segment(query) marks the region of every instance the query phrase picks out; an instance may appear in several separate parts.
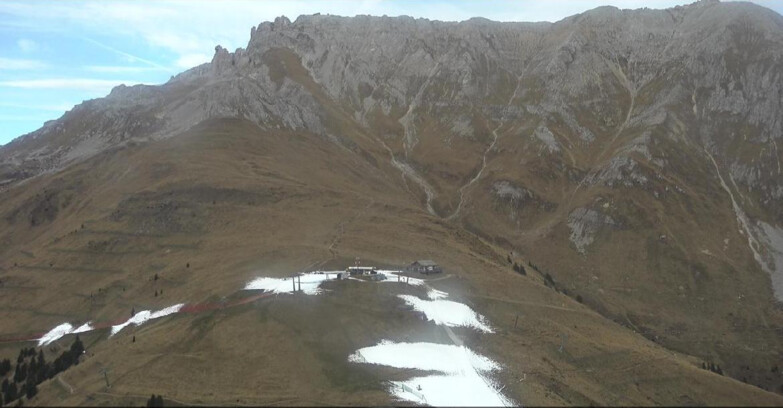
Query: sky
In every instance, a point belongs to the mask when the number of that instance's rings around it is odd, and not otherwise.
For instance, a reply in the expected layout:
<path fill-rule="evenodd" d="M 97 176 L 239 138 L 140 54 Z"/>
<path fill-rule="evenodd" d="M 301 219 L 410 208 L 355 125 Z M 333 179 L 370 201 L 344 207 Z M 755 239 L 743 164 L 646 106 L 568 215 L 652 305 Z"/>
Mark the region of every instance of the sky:
<path fill-rule="evenodd" d="M 279 0 L 275 1 L 223 0 L 101 0 L 81 1 L 59 0 L 1 0 L 0 5 L 0 145 L 41 127 L 45 121 L 55 119 L 82 101 L 107 95 L 114 86 L 121 84 L 161 84 L 177 73 L 211 60 L 216 44 L 232 51 L 247 45 L 251 27 L 283 15 L 295 20 L 299 15 L 316 13 L 349 16 L 360 14 L 396 16 L 401 15 L 448 21 L 460 21 L 477 16 L 499 21 L 554 21 L 603 5 L 611 5 L 621 8 L 665 8 L 693 2 L 672 0 L 484 0 L 396 0 Z M 755 2 L 783 14 L 783 0 L 752 0 Z"/>

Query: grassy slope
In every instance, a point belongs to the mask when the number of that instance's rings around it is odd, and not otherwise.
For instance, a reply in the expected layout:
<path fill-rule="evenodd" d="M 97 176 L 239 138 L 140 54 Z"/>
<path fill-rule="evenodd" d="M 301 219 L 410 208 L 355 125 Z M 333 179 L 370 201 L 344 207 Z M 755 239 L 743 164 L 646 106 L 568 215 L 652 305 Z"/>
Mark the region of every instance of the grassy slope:
<path fill-rule="evenodd" d="M 504 251 L 425 213 L 417 200 L 406 192 L 397 173 L 385 164 L 377 167 L 337 146 L 308 134 L 263 132 L 245 122 L 224 120 L 210 123 L 167 141 L 106 154 L 56 175 L 37 178 L 3 197 L 4 231 L 18 244 L 3 249 L 4 282 L 0 328 L 4 334 L 46 329 L 61 321 L 94 318 L 109 320 L 126 315 L 130 310 L 230 296 L 250 278 L 259 274 L 280 276 L 321 263 L 360 256 L 369 263 L 399 264 L 421 256 L 438 259 L 454 277 L 438 283 L 486 315 L 499 331 L 493 336 L 458 331 L 475 348 L 507 366 L 501 375 L 508 395 L 526 404 L 667 404 L 698 403 L 781 404 L 780 397 L 697 368 L 701 361 L 666 350 L 568 298 L 544 287 L 538 276 L 519 277 L 505 264 Z M 64 374 L 76 393 L 68 395 L 57 382 L 43 385 L 36 403 L 137 404 L 155 392 L 186 403 L 390 404 L 381 380 L 390 378 L 379 369 L 346 365 L 345 358 L 356 349 L 386 338 L 405 340 L 405 333 L 422 333 L 423 339 L 444 341 L 443 334 L 396 311 L 392 293 L 376 293 L 378 286 L 351 283 L 321 297 L 262 300 L 253 305 L 208 314 L 171 317 L 93 344 L 86 362 Z M 51 221 L 31 228 L 26 203 L 44 188 L 73 196 Z M 108 392 L 101 386 L 100 366 L 109 366 L 113 386 Z M 561 332 L 570 335 L 565 353 L 558 353 Z M 22 209 L 9 224 L 7 214 Z M 97 294 L 92 306 L 84 294 Z M 520 315 L 520 326 L 513 329 L 514 316 Z M 149 281 L 156 272 L 162 279 Z M 335 171 L 336 165 L 351 171 Z"/>

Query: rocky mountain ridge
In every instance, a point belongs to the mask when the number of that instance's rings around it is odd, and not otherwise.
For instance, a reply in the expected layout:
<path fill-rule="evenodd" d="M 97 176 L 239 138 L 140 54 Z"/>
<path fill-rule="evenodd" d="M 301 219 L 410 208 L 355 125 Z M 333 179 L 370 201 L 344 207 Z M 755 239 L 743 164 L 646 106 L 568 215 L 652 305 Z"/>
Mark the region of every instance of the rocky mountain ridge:
<path fill-rule="evenodd" d="M 743 361 L 760 368 L 765 358 L 779 358 L 783 343 L 773 335 L 783 324 L 778 302 L 783 296 L 783 178 L 781 172 L 783 137 L 783 16 L 749 3 L 703 1 L 665 10 L 622 10 L 605 6 L 552 23 L 501 23 L 480 19 L 451 23 L 404 17 L 301 16 L 294 21 L 281 17 L 251 29 L 248 47 L 231 52 L 218 46 L 212 61 L 178 75 L 162 86 L 118 86 L 105 98 L 85 102 L 39 130 L 0 147 L 0 195 L 24 188 L 25 180 L 57 175 L 61 170 L 105 152 L 156 143 L 177 137 L 208 121 L 229 118 L 246 120 L 269 134 L 280 131 L 304 132 L 336 146 L 406 193 L 433 222 L 452 224 L 505 249 L 529 255 L 559 282 L 559 289 L 578 295 L 593 309 L 677 350 L 719 356 L 736 376 Z M 697 350 L 703 330 L 730 333 L 726 345 Z M 769 354 L 735 350 L 756 340 Z M 752 381 L 768 387 L 775 382 L 760 375 Z M 737 306 L 727 300 L 753 298 Z M 328 171 L 343 174 L 350 170 L 334 168 Z M 664 318 L 649 310 L 666 310 Z"/>

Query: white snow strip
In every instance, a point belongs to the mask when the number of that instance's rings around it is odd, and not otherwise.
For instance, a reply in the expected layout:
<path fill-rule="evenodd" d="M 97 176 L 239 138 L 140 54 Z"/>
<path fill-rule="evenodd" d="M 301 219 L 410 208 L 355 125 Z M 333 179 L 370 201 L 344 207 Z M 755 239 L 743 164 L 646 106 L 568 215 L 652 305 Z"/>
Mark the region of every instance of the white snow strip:
<path fill-rule="evenodd" d="M 396 270 L 378 270 L 377 272 L 386 276 L 387 279 L 380 282 L 401 282 L 416 286 L 424 286 L 428 287 L 427 295 L 432 300 L 442 299 L 448 297 L 448 293 L 429 287 L 423 279 L 401 276 L 402 271 Z"/>
<path fill-rule="evenodd" d="M 75 334 L 87 332 L 94 330 L 90 323 L 92 322 L 88 322 L 73 330 L 72 333 Z"/>
<path fill-rule="evenodd" d="M 483 406 L 494 407 L 515 405 L 504 396 L 485 378 L 475 371 L 460 375 L 435 375 L 423 377 L 418 377 L 405 381 L 392 381 L 391 393 L 401 399 L 433 406 Z M 405 389 L 417 392 L 421 397 Z"/>
<path fill-rule="evenodd" d="M 444 299 L 444 298 L 448 297 L 448 293 L 446 292 L 435 289 L 429 289 L 427 293 L 429 299 L 434 300 Z"/>
<path fill-rule="evenodd" d="M 380 282 L 401 282 L 409 284 L 415 286 L 420 286 L 425 285 L 424 280 L 416 278 L 404 276 L 401 276 L 402 271 L 388 270 L 378 270 L 377 272 L 386 276 L 387 279 Z"/>
<path fill-rule="evenodd" d="M 377 345 L 360 349 L 349 357 L 349 361 L 384 365 L 399 368 L 418 369 L 428 371 L 438 371 L 449 374 L 459 374 L 464 371 L 466 367 L 483 371 L 492 371 L 501 368 L 498 364 L 486 357 L 474 353 L 464 346 L 432 343 L 396 343 L 388 341 L 382 341 Z"/>
<path fill-rule="evenodd" d="M 348 358 L 350 362 L 376 364 L 399 368 L 438 371 L 444 374 L 418 377 L 405 381 L 392 381 L 391 393 L 400 399 L 435 406 L 510 406 L 515 405 L 502 395 L 489 380 L 481 374 L 497 370 L 501 367 L 489 358 L 477 354 L 463 346 L 428 343 L 396 343 L 384 341 L 377 345 L 360 349 Z"/>
<path fill-rule="evenodd" d="M 461 303 L 445 300 L 423 300 L 415 296 L 407 295 L 397 295 L 416 310 L 425 314 L 429 320 L 433 321 L 437 324 L 452 327 L 462 326 L 463 327 L 471 327 L 487 333 L 492 333 L 493 331 L 485 321 L 484 317 L 478 314 L 469 307 Z"/>
<path fill-rule="evenodd" d="M 47 345 L 56 341 L 68 334 L 76 334 L 91 331 L 94 329 L 89 322 L 74 329 L 74 326 L 69 323 L 63 323 L 57 326 L 41 337 L 38 341 L 38 346 Z"/>
<path fill-rule="evenodd" d="M 141 311 L 137 313 L 132 317 L 123 323 L 112 326 L 110 337 L 116 334 L 126 327 L 130 325 L 138 326 L 150 320 L 152 320 L 176 313 L 185 305 L 183 304 L 178 304 L 160 310 L 155 312 L 151 312 L 148 310 Z"/>
<path fill-rule="evenodd" d="M 262 290 L 277 293 L 293 293 L 295 286 L 298 291 L 301 284 L 301 291 L 308 295 L 316 295 L 321 293 L 320 284 L 328 280 L 336 279 L 338 273 L 344 273 L 344 271 L 319 271 L 303 274 L 299 276 L 284 278 L 280 278 L 260 277 L 248 282 L 244 288 L 246 290 Z"/>
<path fill-rule="evenodd" d="M 64 336 L 73 332 L 73 326 L 68 323 L 62 323 L 51 330 L 45 334 L 40 338 L 38 342 L 38 346 L 47 345 L 63 337 Z"/>

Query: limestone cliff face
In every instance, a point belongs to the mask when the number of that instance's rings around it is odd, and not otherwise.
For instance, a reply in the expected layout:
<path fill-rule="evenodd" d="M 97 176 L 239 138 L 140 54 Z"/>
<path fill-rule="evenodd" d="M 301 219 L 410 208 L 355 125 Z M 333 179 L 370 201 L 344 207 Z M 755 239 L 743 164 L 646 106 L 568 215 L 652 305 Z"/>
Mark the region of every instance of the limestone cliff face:
<path fill-rule="evenodd" d="M 701 2 L 665 10 L 621 10 L 606 6 L 553 23 L 499 23 L 477 18 L 455 24 L 414 18 L 302 16 L 293 22 L 284 17 L 252 27 L 248 47 L 231 53 L 218 45 L 212 62 L 182 73 L 161 86 L 118 86 L 105 98 L 83 102 L 58 120 L 1 148 L 0 159 L 4 186 L 42 172 L 51 172 L 103 150 L 136 142 L 170 137 L 211 117 L 246 117 L 265 129 L 288 128 L 311 132 L 343 144 L 347 138 L 327 123 L 330 110 L 339 110 L 389 149 L 389 160 L 426 193 L 427 207 L 437 216 L 453 219 L 471 213 L 471 196 L 492 196 L 493 168 L 504 161 L 533 162 L 556 170 L 533 181 L 518 173 L 516 181 L 550 201 L 573 207 L 563 209 L 563 215 L 577 207 L 573 199 L 598 187 L 641 189 L 660 198 L 660 193 L 683 188 L 671 174 L 690 179 L 691 165 L 699 162 L 711 180 L 721 174 L 741 203 L 738 208 L 774 226 L 783 224 L 783 178 L 781 172 L 783 65 L 783 17 L 753 4 Z M 545 191 L 565 184 L 574 192 L 556 197 Z M 432 154 L 445 158 L 432 162 Z M 574 247 L 586 251 L 581 243 Z"/>

